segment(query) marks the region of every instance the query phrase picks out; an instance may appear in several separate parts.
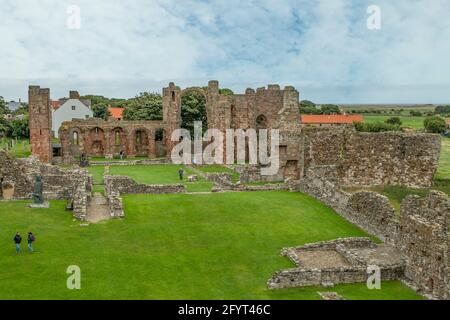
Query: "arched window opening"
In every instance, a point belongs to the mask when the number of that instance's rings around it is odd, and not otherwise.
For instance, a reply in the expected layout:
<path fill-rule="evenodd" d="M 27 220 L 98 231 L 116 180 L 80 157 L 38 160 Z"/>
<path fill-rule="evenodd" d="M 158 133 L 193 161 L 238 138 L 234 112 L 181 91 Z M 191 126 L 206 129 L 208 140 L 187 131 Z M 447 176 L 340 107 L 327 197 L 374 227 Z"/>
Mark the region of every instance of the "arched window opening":
<path fill-rule="evenodd" d="M 155 133 L 155 141 L 163 141 L 164 139 L 164 129 L 160 128 L 161 129 L 157 129 Z"/>
<path fill-rule="evenodd" d="M 115 144 L 116 146 L 121 145 L 121 133 L 118 129 L 116 132 L 115 130 Z"/>
<path fill-rule="evenodd" d="M 263 115 L 259 115 L 256 120 L 256 129 L 267 129 L 267 118 Z"/>
<path fill-rule="evenodd" d="M 141 145 L 142 143 L 142 131 L 136 131 L 136 145 Z"/>
<path fill-rule="evenodd" d="M 78 132 L 74 131 L 73 134 L 73 145 L 79 145 L 79 136 Z"/>

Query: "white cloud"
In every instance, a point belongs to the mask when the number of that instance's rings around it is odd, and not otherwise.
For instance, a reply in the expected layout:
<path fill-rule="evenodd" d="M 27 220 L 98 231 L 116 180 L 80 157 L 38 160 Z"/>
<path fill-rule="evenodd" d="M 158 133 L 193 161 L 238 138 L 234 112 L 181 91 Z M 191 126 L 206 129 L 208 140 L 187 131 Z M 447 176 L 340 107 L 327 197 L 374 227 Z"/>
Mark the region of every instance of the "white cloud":
<path fill-rule="evenodd" d="M 209 78 L 219 79 L 222 85 L 239 91 L 269 83 L 294 84 L 304 97 L 323 102 L 400 102 L 450 102 L 450 70 L 450 22 L 446 16 L 450 8 L 450 3 L 445 0 L 354 1 L 336 0 L 266 0 L 262 1 L 222 0 L 212 1 L 138 0 L 130 2 L 105 0 L 94 1 L 82 0 L 63 1 L 49 0 L 0 0 L 1 7 L 0 16 L 0 94 L 9 98 L 26 97 L 27 84 L 33 83 L 51 87 L 53 97 L 64 95 L 70 89 L 78 89 L 84 93 L 95 93 L 113 96 L 131 96 L 143 90 L 160 90 L 166 82 L 174 80 L 181 85 L 204 85 Z M 370 4 L 380 5 L 382 12 L 382 27 L 380 31 L 371 31 L 366 28 L 367 8 Z M 66 26 L 66 8 L 73 4 L 81 7 L 81 30 L 69 30 Z"/>

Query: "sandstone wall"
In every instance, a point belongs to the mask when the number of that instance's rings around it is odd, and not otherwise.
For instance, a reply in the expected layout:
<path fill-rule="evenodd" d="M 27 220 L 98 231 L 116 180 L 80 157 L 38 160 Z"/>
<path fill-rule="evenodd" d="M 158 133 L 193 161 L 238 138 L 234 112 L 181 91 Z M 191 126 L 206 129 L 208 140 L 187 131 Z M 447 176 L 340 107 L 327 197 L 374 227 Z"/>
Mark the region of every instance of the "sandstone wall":
<path fill-rule="evenodd" d="M 397 245 L 406 256 L 408 261 L 405 273 L 408 279 L 413 279 L 419 291 L 428 295 L 442 299 L 450 299 L 449 274 L 450 270 L 449 261 L 449 234 L 450 202 L 449 198 L 443 193 L 436 191 L 432 191 L 426 198 L 422 198 L 415 196 L 410 196 L 403 201 L 401 209 L 400 230 L 397 241 Z"/>
<path fill-rule="evenodd" d="M 343 128 L 306 128 L 303 132 L 303 162 L 304 172 L 310 168 L 330 167 L 328 180 L 335 178 L 344 186 L 404 185 L 414 187 L 430 187 L 437 169 L 440 155 L 441 142 L 439 135 L 389 132 L 385 133 L 363 133 Z"/>
<path fill-rule="evenodd" d="M 184 185 L 152 185 L 140 184 L 136 182 L 132 179 L 128 177 L 124 176 L 104 176 L 104 180 L 105 186 L 107 190 L 111 190 L 119 193 L 120 194 L 160 194 L 181 193 L 185 193 L 186 189 Z"/>

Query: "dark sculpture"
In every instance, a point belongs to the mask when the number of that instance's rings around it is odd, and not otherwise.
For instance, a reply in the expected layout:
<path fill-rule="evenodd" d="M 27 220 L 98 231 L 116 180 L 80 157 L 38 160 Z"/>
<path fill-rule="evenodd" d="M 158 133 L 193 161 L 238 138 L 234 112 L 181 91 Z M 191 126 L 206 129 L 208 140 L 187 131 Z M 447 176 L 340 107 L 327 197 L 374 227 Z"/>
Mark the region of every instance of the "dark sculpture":
<path fill-rule="evenodd" d="M 37 175 L 35 179 L 34 188 L 34 193 L 33 191 L 32 197 L 34 204 L 42 204 L 44 203 L 43 194 L 43 184 L 41 176 Z"/>
<path fill-rule="evenodd" d="M 88 156 L 84 153 L 82 153 L 80 159 L 80 167 L 88 167 L 89 165 L 89 161 Z"/>

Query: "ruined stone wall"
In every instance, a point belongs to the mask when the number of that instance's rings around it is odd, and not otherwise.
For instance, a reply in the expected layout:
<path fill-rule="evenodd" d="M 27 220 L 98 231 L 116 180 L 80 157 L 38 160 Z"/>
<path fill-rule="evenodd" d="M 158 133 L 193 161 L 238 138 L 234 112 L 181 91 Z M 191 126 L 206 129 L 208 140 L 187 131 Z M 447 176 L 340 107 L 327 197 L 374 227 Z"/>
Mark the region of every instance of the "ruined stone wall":
<path fill-rule="evenodd" d="M 184 185 L 152 185 L 140 184 L 136 182 L 132 179 L 128 177 L 124 176 L 104 176 L 104 180 L 106 189 L 116 192 L 120 194 L 160 194 L 181 193 L 185 193 L 186 189 Z"/>
<path fill-rule="evenodd" d="M 432 191 L 426 198 L 422 198 L 415 196 L 409 196 L 403 202 L 401 208 L 401 212 L 399 233 L 397 241 L 397 245 L 407 258 L 407 265 L 405 273 L 407 278 L 412 279 L 420 292 L 441 299 L 450 299 L 449 280 L 450 282 L 449 274 L 450 270 L 449 261 L 449 229 L 450 207 L 450 200 L 446 194 L 436 191 Z"/>
<path fill-rule="evenodd" d="M 439 135 L 389 132 L 385 133 L 363 133 L 343 128 L 306 128 L 303 132 L 303 138 L 302 161 L 305 172 L 308 168 L 325 167 L 332 168 L 334 172 L 334 178 L 338 179 L 341 185 L 349 186 L 400 185 L 415 187 L 430 187 L 438 166 L 441 142 Z"/>
<path fill-rule="evenodd" d="M 414 196 L 407 197 L 402 203 L 400 218 L 396 215 L 394 209 L 387 198 L 374 192 L 357 192 L 352 194 L 342 191 L 338 185 L 325 179 L 320 175 L 316 175 L 314 170 L 310 169 L 305 177 L 299 183 L 299 191 L 307 193 L 323 202 L 334 209 L 340 215 L 369 233 L 374 235 L 394 246 L 406 256 L 406 266 L 405 277 L 410 280 L 419 292 L 435 298 L 444 299 L 450 299 L 449 237 L 450 200 L 446 194 L 434 190 L 425 198 Z M 287 279 L 291 276 L 288 272 Z"/>
<path fill-rule="evenodd" d="M 53 151 L 52 146 L 52 118 L 50 96 L 50 89 L 42 89 L 38 86 L 30 86 L 28 93 L 29 115 L 30 142 L 32 155 L 37 157 L 44 163 L 51 163 Z"/>
<path fill-rule="evenodd" d="M 280 171 L 274 175 L 261 175 L 261 166 L 257 165 L 244 165 L 242 166 L 237 166 L 235 170 L 240 174 L 240 179 L 241 183 L 258 182 L 260 181 L 265 182 L 278 182 L 284 180 L 284 176 L 282 171 Z"/>
<path fill-rule="evenodd" d="M 42 176 L 43 186 L 43 194 L 45 199 L 53 200 L 62 199 L 70 199 L 73 192 L 74 185 L 79 179 L 81 170 L 64 170 L 54 166 L 44 164 L 35 158 L 17 159 L 6 152 L 0 150 L 0 178 L 3 178 L 3 184 L 13 187 L 14 191 L 12 199 L 31 199 L 31 194 L 33 193 L 35 176 L 38 175 Z"/>
<path fill-rule="evenodd" d="M 156 130 L 164 129 L 164 125 L 162 121 L 118 121 L 114 119 L 106 121 L 102 119 L 93 118 L 82 120 L 76 120 L 65 122 L 60 127 L 59 134 L 63 156 L 66 160 L 66 162 L 70 162 L 73 157 L 85 153 L 91 156 L 99 156 L 109 158 L 113 158 L 113 156 L 118 156 L 121 151 L 125 152 L 126 156 L 132 158 L 138 156 L 147 156 L 151 158 L 156 158 L 157 154 Z"/>
<path fill-rule="evenodd" d="M 397 256 L 389 257 L 386 253 L 395 253 L 397 249 L 390 247 L 378 246 L 366 238 L 347 238 L 321 242 L 310 244 L 294 248 L 286 248 L 282 250 L 282 255 L 286 256 L 296 264 L 298 268 L 287 269 L 276 272 L 268 282 L 268 289 L 279 289 L 310 286 L 322 286 L 353 283 L 366 283 L 368 276 L 367 267 L 373 263 L 373 256 L 378 256 L 378 266 L 380 269 L 382 281 L 398 280 L 403 278 L 405 267 L 404 262 L 401 257 Z M 315 257 L 314 266 L 310 266 L 304 265 L 302 254 L 310 252 L 320 254 Z M 338 258 L 337 266 L 328 266 L 330 259 L 337 259 Z"/>

